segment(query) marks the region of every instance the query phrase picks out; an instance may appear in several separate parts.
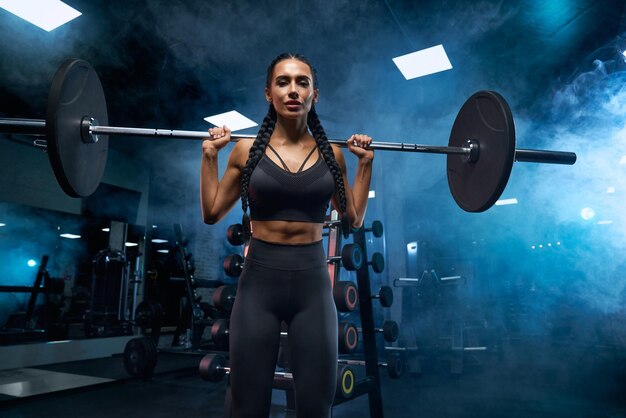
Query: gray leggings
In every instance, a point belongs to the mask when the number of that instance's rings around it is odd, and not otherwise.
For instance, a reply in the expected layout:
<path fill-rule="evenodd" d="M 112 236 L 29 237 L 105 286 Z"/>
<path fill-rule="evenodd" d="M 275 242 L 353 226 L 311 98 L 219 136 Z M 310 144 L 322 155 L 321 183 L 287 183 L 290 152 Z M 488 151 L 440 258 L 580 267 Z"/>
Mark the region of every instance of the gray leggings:
<path fill-rule="evenodd" d="M 239 418 L 245 417 L 268 418 L 270 410 L 273 381 L 280 341 L 281 320 L 288 324 L 288 342 L 290 354 L 290 366 L 294 377 L 297 418 L 313 417 L 318 418 L 330 417 L 335 392 L 337 369 L 337 314 L 332 295 L 332 289 L 322 242 L 300 245 L 286 245 L 269 243 L 252 238 L 243 271 L 239 279 L 237 294 L 230 320 L 230 356 L 231 372 L 230 381 L 232 417 Z"/>

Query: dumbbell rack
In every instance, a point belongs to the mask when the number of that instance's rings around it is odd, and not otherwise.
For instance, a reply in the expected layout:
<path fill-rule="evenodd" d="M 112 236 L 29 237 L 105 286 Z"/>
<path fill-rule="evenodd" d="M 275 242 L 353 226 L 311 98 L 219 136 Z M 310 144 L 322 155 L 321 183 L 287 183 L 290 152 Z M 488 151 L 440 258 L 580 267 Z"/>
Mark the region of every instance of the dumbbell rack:
<path fill-rule="evenodd" d="M 356 381 L 351 399 L 366 394 L 368 394 L 370 414 L 370 418 L 383 418 L 383 409 L 380 382 L 380 372 L 378 366 L 378 353 L 376 341 L 370 280 L 365 232 L 364 228 L 353 231 L 353 242 L 360 246 L 363 254 L 363 265 L 356 271 L 359 300 L 359 310 L 361 319 L 362 337 L 365 359 L 365 369 L 366 377 Z M 337 253 L 341 245 L 341 235 L 335 231 L 330 231 L 336 233 L 334 249 Z M 337 398 L 333 404 L 337 405 L 348 400 Z M 329 252 L 333 243 L 329 240 Z"/>
<path fill-rule="evenodd" d="M 370 418 L 383 418 L 382 397 L 380 383 L 380 374 L 378 366 L 378 356 L 374 323 L 372 297 L 370 290 L 369 267 L 367 261 L 365 230 L 362 228 L 353 232 L 353 242 L 361 247 L 363 262 L 361 268 L 356 270 L 359 299 L 363 345 L 365 353 L 365 377 L 354 382 L 354 386 L 348 399 L 336 395 L 333 406 L 346 402 L 359 396 L 367 394 L 369 399 Z M 286 395 L 287 410 L 295 410 L 295 398 L 293 385 L 289 378 L 274 378 L 274 389 L 284 390 Z M 342 246 L 342 239 L 340 226 L 329 228 L 328 237 L 328 258 L 338 255 Z M 333 284 L 339 279 L 339 264 L 330 262 L 328 266 L 330 276 Z M 330 219 L 336 221 L 336 213 L 332 212 L 335 216 Z M 281 346 L 286 349 L 283 339 Z"/>

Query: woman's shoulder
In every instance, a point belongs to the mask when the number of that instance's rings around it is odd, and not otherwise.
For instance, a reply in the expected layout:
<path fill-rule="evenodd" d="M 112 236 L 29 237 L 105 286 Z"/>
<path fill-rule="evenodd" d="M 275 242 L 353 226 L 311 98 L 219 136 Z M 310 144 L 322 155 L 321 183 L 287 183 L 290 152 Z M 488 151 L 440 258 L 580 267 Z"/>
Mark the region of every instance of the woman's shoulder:
<path fill-rule="evenodd" d="M 340 163 L 344 161 L 344 156 L 341 147 L 335 144 L 331 144 L 331 147 L 333 151 L 334 156 L 338 163 Z"/>
<path fill-rule="evenodd" d="M 241 167 L 245 166 L 245 164 L 248 158 L 250 150 L 254 142 L 254 138 L 241 138 L 235 145 L 231 154 L 231 158 L 235 161 L 237 165 Z"/>

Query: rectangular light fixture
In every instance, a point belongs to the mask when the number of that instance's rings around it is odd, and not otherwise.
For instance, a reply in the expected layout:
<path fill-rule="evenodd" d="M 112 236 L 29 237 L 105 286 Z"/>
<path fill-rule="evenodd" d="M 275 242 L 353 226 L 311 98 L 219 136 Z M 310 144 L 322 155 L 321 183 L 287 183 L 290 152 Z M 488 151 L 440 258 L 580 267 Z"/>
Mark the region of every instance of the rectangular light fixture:
<path fill-rule="evenodd" d="M 442 44 L 394 58 L 392 59 L 407 81 L 408 80 L 452 69 L 452 66 Z"/>
<path fill-rule="evenodd" d="M 168 241 L 169 240 L 159 239 L 152 239 L 151 242 L 154 243 L 158 244 L 167 243 Z"/>
<path fill-rule="evenodd" d="M 509 199 L 501 199 L 497 201 L 496 201 L 495 205 L 497 206 L 510 205 L 518 204 L 518 200 L 516 198 L 513 198 Z"/>
<path fill-rule="evenodd" d="M 613 224 L 613 221 L 609 220 L 602 220 L 597 222 L 598 225 L 608 225 Z"/>
<path fill-rule="evenodd" d="M 165 249 L 161 249 L 156 252 L 161 253 L 168 254 L 169 252 L 169 250 Z"/>
<path fill-rule="evenodd" d="M 259 125 L 258 124 L 236 111 L 228 112 L 216 115 L 205 117 L 204 120 L 216 126 L 222 126 L 226 125 L 232 131 L 236 131 L 252 127 Z"/>
<path fill-rule="evenodd" d="M 3 227 L 7 225 L 4 223 L 0 223 L 0 227 Z"/>
<path fill-rule="evenodd" d="M 110 228 L 106 227 L 101 229 L 103 230 L 101 231 L 106 232 L 110 232 Z"/>
<path fill-rule="evenodd" d="M 375 190 L 370 190 L 368 194 L 368 198 L 370 199 L 375 198 L 376 195 Z"/>
<path fill-rule="evenodd" d="M 0 0 L 0 7 L 33 24 L 49 32 L 83 14 L 59 0 Z"/>
<path fill-rule="evenodd" d="M 70 239 L 78 239 L 82 237 L 79 235 L 68 233 L 64 233 L 59 235 L 61 236 L 59 237 Z"/>
<path fill-rule="evenodd" d="M 134 247 L 138 246 L 138 243 L 130 242 L 126 242 L 125 245 L 127 247 Z"/>

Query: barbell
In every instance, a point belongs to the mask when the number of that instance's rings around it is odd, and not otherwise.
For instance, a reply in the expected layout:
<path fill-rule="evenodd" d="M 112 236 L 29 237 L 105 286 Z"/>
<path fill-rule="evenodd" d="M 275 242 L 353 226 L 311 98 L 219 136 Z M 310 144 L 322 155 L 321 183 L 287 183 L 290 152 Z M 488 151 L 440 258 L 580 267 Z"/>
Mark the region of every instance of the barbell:
<path fill-rule="evenodd" d="M 68 59 L 62 64 L 54 75 L 48 98 L 45 120 L 5 118 L 0 119 L 0 133 L 30 135 L 46 138 L 34 140 L 34 146 L 46 149 L 57 181 L 66 194 L 73 197 L 87 197 L 95 191 L 101 181 L 106 163 L 108 150 L 108 135 L 115 135 L 188 139 L 205 139 L 209 134 L 205 131 L 192 131 L 108 126 L 108 114 L 103 89 L 98 75 L 89 63 L 80 59 Z M 515 149 L 515 128 L 512 113 L 505 99 L 495 91 L 478 91 L 468 98 L 457 115 L 452 128 L 448 146 L 435 146 L 395 142 L 372 142 L 370 147 L 375 150 L 446 154 L 448 183 L 453 198 L 460 207 L 469 212 L 482 212 L 491 207 L 500 197 L 508 181 L 514 161 L 572 165 L 576 160 L 576 154 L 571 152 L 525 149 Z M 246 138 L 255 138 L 256 135 L 235 134 L 231 137 L 234 142 Z M 345 141 L 330 139 L 330 143 L 343 147 L 347 146 Z"/>

